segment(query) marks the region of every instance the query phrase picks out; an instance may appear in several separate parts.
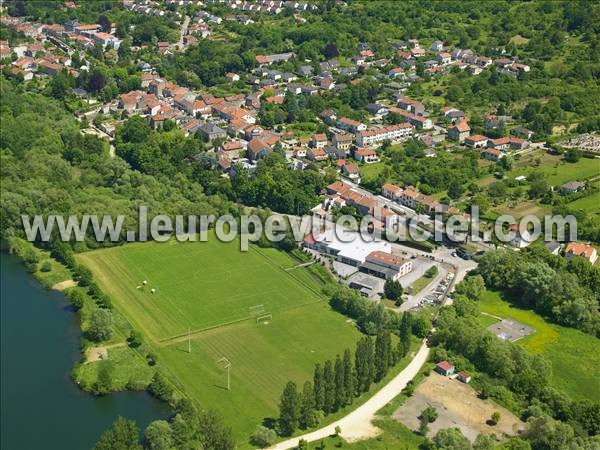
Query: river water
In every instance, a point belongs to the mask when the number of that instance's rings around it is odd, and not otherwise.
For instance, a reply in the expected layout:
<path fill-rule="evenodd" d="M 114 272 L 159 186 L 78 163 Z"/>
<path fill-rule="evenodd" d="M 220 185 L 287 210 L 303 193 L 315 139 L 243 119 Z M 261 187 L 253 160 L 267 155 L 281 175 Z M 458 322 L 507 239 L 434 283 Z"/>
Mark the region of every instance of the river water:
<path fill-rule="evenodd" d="M 102 397 L 94 397 L 80 390 L 70 378 L 70 372 L 75 362 L 79 360 L 80 331 L 76 314 L 72 312 L 64 295 L 58 292 L 46 290 L 26 272 L 23 266 L 16 257 L 1 253 L 1 329 L 1 345 L 0 446 L 2 450 L 25 449 L 29 450 L 72 449 L 91 449 L 102 433 L 119 416 L 135 419 L 141 430 L 153 420 L 168 417 L 169 411 L 167 406 L 145 393 L 137 392 L 121 392 Z"/>

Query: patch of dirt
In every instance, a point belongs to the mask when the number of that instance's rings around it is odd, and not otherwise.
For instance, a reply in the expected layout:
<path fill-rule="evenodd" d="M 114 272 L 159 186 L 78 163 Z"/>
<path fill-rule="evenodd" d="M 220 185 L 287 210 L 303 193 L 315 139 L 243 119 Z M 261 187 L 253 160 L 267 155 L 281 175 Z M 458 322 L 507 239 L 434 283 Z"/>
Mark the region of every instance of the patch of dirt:
<path fill-rule="evenodd" d="M 91 347 L 86 350 L 85 355 L 85 364 L 90 363 L 98 361 L 107 360 L 109 356 L 107 351 L 112 348 L 121 347 L 125 346 L 125 342 L 120 342 L 111 345 L 105 346 Z"/>
<path fill-rule="evenodd" d="M 71 279 L 54 284 L 52 287 L 53 290 L 62 291 L 72 287 L 77 286 L 77 282 Z"/>
<path fill-rule="evenodd" d="M 93 347 L 87 349 L 85 355 L 86 359 L 85 364 L 94 362 L 108 359 L 108 348 L 103 346 Z"/>
<path fill-rule="evenodd" d="M 498 437 L 507 436 L 513 436 L 525 429 L 525 424 L 517 417 L 509 411 L 490 400 L 481 400 L 470 386 L 455 379 L 448 378 L 433 372 L 417 388 L 414 395 L 400 408 L 392 416 L 412 430 L 418 430 L 420 424 L 419 417 L 424 409 L 430 405 L 438 411 L 438 419 L 429 425 L 428 437 L 434 436 L 441 428 L 457 427 L 469 440 L 474 441 L 478 434 L 490 434 L 495 433 Z M 487 423 L 494 411 L 500 412 L 501 418 L 498 424 L 492 426 Z"/>

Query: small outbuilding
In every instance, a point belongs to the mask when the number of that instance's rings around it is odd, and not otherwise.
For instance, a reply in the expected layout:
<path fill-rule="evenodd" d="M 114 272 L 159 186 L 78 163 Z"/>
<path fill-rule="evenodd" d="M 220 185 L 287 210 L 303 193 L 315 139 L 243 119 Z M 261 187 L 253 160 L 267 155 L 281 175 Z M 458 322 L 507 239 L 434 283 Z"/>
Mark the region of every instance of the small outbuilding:
<path fill-rule="evenodd" d="M 457 379 L 462 382 L 466 384 L 468 384 L 471 380 L 471 376 L 466 372 L 462 371 L 457 374 Z"/>
<path fill-rule="evenodd" d="M 437 372 L 444 376 L 448 376 L 453 374 L 455 370 L 455 366 L 451 364 L 447 361 L 442 361 L 438 363 L 437 362 L 435 369 Z"/>

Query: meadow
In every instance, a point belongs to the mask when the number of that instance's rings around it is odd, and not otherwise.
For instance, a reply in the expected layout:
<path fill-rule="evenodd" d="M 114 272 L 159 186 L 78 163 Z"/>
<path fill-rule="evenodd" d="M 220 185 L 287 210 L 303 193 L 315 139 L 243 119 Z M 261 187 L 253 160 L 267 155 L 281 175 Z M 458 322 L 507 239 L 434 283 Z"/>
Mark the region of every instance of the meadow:
<path fill-rule="evenodd" d="M 251 248 L 249 252 L 239 252 L 239 242 L 221 243 L 213 237 L 204 243 L 143 243 L 85 253 L 76 257 L 89 267 L 103 290 L 112 297 L 115 306 L 137 329 L 142 331 L 146 342 L 157 357 L 158 365 L 174 383 L 179 391 L 190 397 L 199 407 L 215 409 L 223 415 L 242 447 L 246 446 L 249 435 L 266 419 L 277 417 L 279 397 L 287 381 L 293 380 L 301 387 L 304 382 L 311 379 L 315 363 L 334 358 L 348 348 L 353 349 L 360 335 L 353 322 L 333 311 L 320 293 L 320 286 L 306 267 L 295 267 L 299 262 L 279 250 Z M 257 322 L 249 311 L 249 306 L 261 304 L 273 317 Z M 231 362 L 231 390 L 227 390 L 227 372 L 220 361 L 223 357 Z M 145 289 L 137 289 L 143 280 L 149 281 Z M 148 293 L 154 285 L 157 290 L 155 294 Z M 188 325 L 192 332 L 188 338 Z"/>
<path fill-rule="evenodd" d="M 504 318 L 512 318 L 536 329 L 535 333 L 516 342 L 534 353 L 542 354 L 552 363 L 552 383 L 554 387 L 575 399 L 582 399 L 589 398 L 600 401 L 600 340 L 592 336 L 577 330 L 547 322 L 544 318 L 532 311 L 514 306 L 504 300 L 498 292 L 485 291 L 479 303 L 480 310 L 487 313 Z M 491 324 L 489 316 L 481 315 L 482 323 L 487 326 Z"/>

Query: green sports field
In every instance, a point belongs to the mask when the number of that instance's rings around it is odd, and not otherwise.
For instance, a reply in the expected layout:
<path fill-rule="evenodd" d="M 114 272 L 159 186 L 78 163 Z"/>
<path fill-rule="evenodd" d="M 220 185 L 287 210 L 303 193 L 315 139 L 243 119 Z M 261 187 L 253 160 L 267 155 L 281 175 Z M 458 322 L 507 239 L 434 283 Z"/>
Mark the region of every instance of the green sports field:
<path fill-rule="evenodd" d="M 160 341 L 188 333 L 188 329 L 195 332 L 244 319 L 256 314 L 269 313 L 276 314 L 284 310 L 320 300 L 319 291 L 304 272 L 292 268 L 298 263 L 285 254 L 274 249 L 258 249 L 252 246 L 248 252 L 240 252 L 238 243 L 222 243 L 212 235 L 207 242 L 178 243 L 175 239 L 165 243 L 150 242 L 134 244 L 82 254 L 78 259 L 92 270 L 103 289 L 135 324 L 155 340 Z"/>
<path fill-rule="evenodd" d="M 306 268 L 295 267 L 300 263 L 287 254 L 274 249 L 259 249 L 252 247 L 249 252 L 240 252 L 238 243 L 221 243 L 211 235 L 208 242 L 182 243 L 139 243 L 77 255 L 77 260 L 89 267 L 103 290 L 110 295 L 115 306 L 144 336 L 158 358 L 158 367 L 166 372 L 178 388 L 203 408 L 212 408 L 221 412 L 243 447 L 249 436 L 264 419 L 277 417 L 279 397 L 287 381 L 292 380 L 300 385 L 311 378 L 315 363 L 334 358 L 348 348 L 353 349 L 360 335 L 351 321 L 332 310 L 320 293 L 320 287 Z M 262 311 L 271 313 L 273 317 L 258 323 L 249 307 L 263 304 Z M 231 391 L 226 390 L 226 372 L 218 361 L 224 357 L 231 361 Z M 191 330 L 191 353 L 188 352 L 188 326 Z M 145 288 L 138 288 L 144 279 L 149 282 Z"/>

